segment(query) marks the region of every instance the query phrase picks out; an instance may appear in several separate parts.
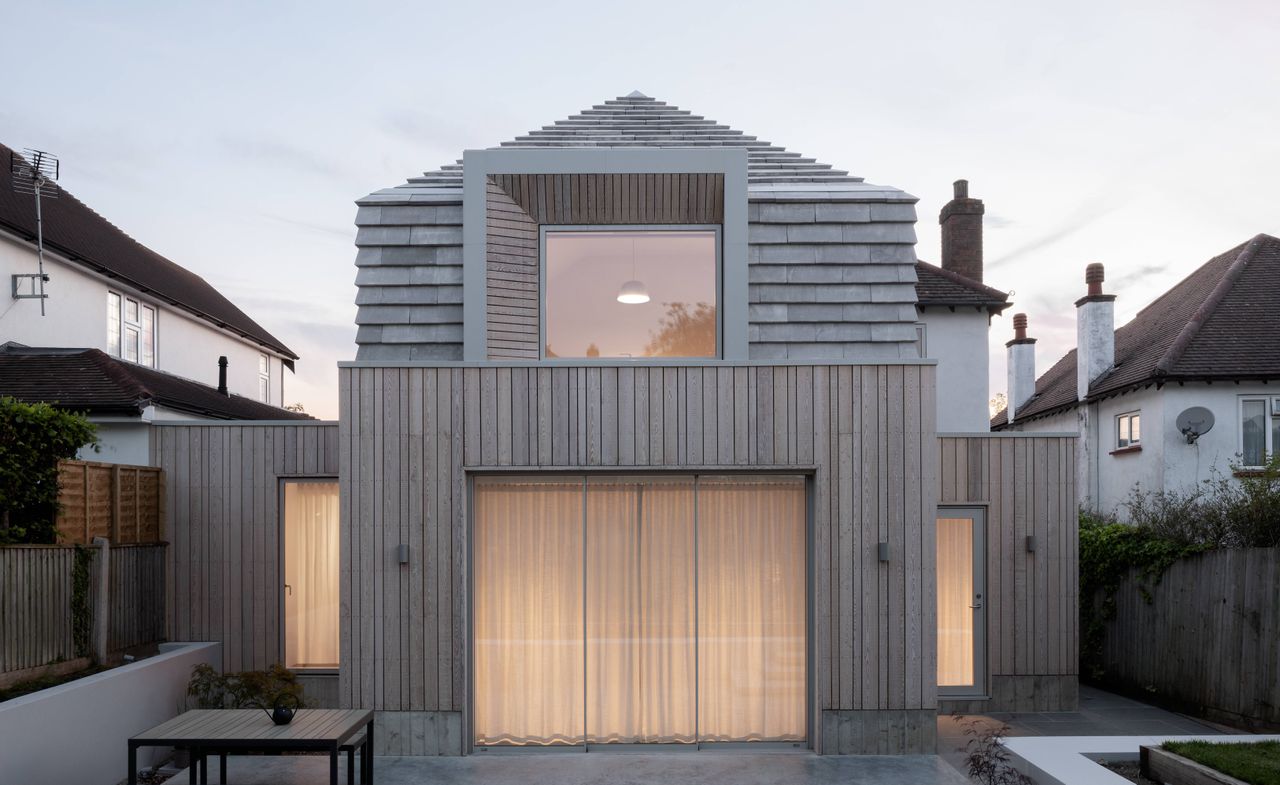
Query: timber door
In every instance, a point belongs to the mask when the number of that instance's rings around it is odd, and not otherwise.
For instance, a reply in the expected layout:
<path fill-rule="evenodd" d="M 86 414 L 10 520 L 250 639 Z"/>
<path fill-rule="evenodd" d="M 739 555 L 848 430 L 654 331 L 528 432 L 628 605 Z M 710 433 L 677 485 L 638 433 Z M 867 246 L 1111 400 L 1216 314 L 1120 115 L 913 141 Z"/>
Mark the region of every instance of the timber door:
<path fill-rule="evenodd" d="M 984 694 L 986 681 L 985 662 L 986 619 L 985 612 L 985 515 L 982 509 L 940 507 L 937 522 L 937 674 L 939 694 L 943 696 L 978 696 Z"/>
<path fill-rule="evenodd" d="M 474 499 L 474 743 L 479 746 L 569 746 L 770 741 L 799 742 L 806 738 L 806 521 L 803 477 L 651 475 L 626 477 L 487 478 L 476 480 Z"/>

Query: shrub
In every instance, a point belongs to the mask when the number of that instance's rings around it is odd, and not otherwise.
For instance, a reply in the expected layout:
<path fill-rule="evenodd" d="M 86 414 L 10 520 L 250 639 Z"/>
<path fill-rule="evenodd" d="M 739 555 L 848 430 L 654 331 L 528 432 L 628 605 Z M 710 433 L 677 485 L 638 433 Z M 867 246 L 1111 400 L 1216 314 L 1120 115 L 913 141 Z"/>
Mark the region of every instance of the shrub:
<path fill-rule="evenodd" d="M 1130 523 L 1176 543 L 1214 548 L 1280 547 L 1280 453 L 1260 471 L 1243 471 L 1233 465 L 1233 476 L 1227 476 L 1215 469 L 1208 479 L 1189 489 L 1144 491 L 1136 487 L 1123 505 Z"/>
<path fill-rule="evenodd" d="M 1033 780 L 1013 767 L 1010 753 L 1001 741 L 1010 729 L 1006 724 L 994 725 L 986 718 L 972 718 L 962 721 L 965 735 L 970 737 L 964 749 L 967 772 L 971 779 L 983 785 L 1033 785 Z"/>
<path fill-rule="evenodd" d="M 58 491 L 58 461 L 74 457 L 80 448 L 90 444 L 97 450 L 96 427 L 83 415 L 62 411 L 44 403 L 28 404 L 3 395 L 0 399 L 0 545 L 18 543 L 53 543 L 56 537 L 55 523 Z"/>
<path fill-rule="evenodd" d="M 194 708 L 210 709 L 229 708 L 271 708 L 279 698 L 288 695 L 296 699 L 299 707 L 305 706 L 303 687 L 297 680 L 296 674 L 277 663 L 264 671 L 249 671 L 221 674 L 207 664 L 194 665 L 187 693 L 193 700 Z"/>

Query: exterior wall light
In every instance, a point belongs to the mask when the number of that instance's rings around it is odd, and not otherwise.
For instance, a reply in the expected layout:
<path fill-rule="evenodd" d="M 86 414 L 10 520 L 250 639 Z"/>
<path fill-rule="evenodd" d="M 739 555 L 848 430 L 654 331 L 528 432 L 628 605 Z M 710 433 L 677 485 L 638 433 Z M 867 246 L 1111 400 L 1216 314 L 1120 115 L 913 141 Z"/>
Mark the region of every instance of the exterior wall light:
<path fill-rule="evenodd" d="M 1027 535 L 1025 539 L 1025 549 L 1027 553 L 1035 553 L 1037 549 L 1037 541 L 1035 535 Z"/>
<path fill-rule="evenodd" d="M 406 544 L 401 544 L 397 546 L 397 560 L 399 564 L 409 564 L 409 546 Z"/>
<path fill-rule="evenodd" d="M 889 542 L 879 542 L 877 545 L 877 554 L 879 562 L 886 563 L 890 561 L 889 548 Z"/>

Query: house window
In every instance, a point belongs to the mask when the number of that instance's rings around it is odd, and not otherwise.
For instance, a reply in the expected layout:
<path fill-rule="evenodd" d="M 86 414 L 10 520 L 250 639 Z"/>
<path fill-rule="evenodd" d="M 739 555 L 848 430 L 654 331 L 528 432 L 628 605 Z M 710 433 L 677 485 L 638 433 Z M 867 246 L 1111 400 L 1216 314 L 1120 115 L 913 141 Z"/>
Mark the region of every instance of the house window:
<path fill-rule="evenodd" d="M 259 359 L 259 370 L 258 397 L 261 402 L 266 403 L 270 403 L 270 384 L 271 380 L 270 367 L 270 358 L 265 354 L 260 354 Z"/>
<path fill-rule="evenodd" d="M 915 347 L 917 351 L 918 357 L 923 358 L 927 357 L 927 328 L 925 323 L 918 321 L 915 325 Z"/>
<path fill-rule="evenodd" d="M 544 248 L 543 356 L 547 358 L 614 358 L 717 357 L 719 347 L 718 288 L 718 236 L 714 230 L 609 230 L 598 231 L 576 230 L 547 230 Z"/>
<path fill-rule="evenodd" d="M 1116 416 L 1117 433 L 1116 448 L 1121 449 L 1140 445 L 1140 413 L 1133 412 Z"/>
<path fill-rule="evenodd" d="M 108 292 L 108 317 L 107 338 L 108 354 L 149 367 L 155 367 L 156 325 L 156 311 L 152 306 L 114 292 Z"/>
<path fill-rule="evenodd" d="M 1269 456 L 1274 454 L 1280 442 L 1280 401 L 1272 401 L 1270 406 L 1267 398 L 1241 398 L 1240 403 L 1240 450 L 1242 466 L 1246 468 L 1260 468 L 1266 465 Z"/>
<path fill-rule="evenodd" d="M 283 483 L 284 553 L 284 608 L 285 666 L 290 669 L 337 668 L 339 664 L 339 492 L 337 483 L 330 481 L 288 481 Z"/>

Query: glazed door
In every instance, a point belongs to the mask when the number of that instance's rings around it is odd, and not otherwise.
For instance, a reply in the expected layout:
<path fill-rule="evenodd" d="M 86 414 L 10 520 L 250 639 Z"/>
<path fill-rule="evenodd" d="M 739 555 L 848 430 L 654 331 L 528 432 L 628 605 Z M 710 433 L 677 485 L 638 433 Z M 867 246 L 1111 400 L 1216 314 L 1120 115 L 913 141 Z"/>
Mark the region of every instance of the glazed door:
<path fill-rule="evenodd" d="M 985 518 L 983 510 L 974 508 L 944 508 L 939 509 L 937 524 L 937 677 L 940 696 L 979 696 L 985 692 L 986 677 L 985 668 Z"/>

